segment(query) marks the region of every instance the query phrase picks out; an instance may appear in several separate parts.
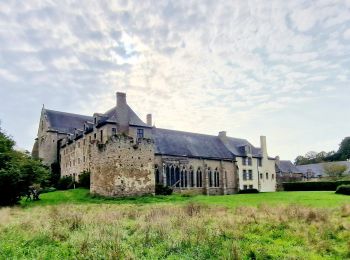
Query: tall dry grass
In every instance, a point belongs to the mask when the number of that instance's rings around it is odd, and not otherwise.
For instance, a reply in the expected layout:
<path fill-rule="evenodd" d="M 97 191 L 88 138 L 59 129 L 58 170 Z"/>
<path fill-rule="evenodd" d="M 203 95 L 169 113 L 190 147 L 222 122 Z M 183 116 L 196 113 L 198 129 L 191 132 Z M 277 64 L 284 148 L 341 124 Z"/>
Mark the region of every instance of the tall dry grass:
<path fill-rule="evenodd" d="M 233 209 L 222 207 L 215 207 L 194 203 L 190 203 L 182 206 L 159 205 L 155 206 L 87 205 L 68 205 L 40 207 L 25 209 L 13 209 L 5 208 L 0 210 L 0 258 L 41 258 L 60 259 L 65 258 L 90 259 L 162 259 L 166 258 L 199 259 L 211 259 L 215 258 L 228 259 L 260 259 L 277 258 L 281 259 L 334 258 L 345 259 L 350 257 L 350 204 L 336 209 L 325 209 L 311 208 L 294 205 L 275 207 L 264 205 L 257 207 L 240 207 Z"/>

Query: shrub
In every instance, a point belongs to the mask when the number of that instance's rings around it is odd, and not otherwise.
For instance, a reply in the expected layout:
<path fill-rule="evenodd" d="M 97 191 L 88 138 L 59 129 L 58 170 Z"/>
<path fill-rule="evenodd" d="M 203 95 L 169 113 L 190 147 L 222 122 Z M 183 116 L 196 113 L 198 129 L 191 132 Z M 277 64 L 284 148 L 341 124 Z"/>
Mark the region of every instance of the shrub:
<path fill-rule="evenodd" d="M 350 185 L 341 185 L 337 187 L 336 193 L 339 194 L 350 195 Z"/>
<path fill-rule="evenodd" d="M 57 185 L 57 189 L 60 190 L 65 190 L 73 188 L 74 182 L 71 176 L 66 176 L 62 177 L 58 182 Z"/>
<path fill-rule="evenodd" d="M 247 189 L 245 190 L 241 190 L 237 193 L 242 194 L 249 194 L 254 193 L 258 193 L 260 192 L 256 189 Z"/>
<path fill-rule="evenodd" d="M 171 195 L 173 193 L 173 189 L 172 188 L 168 186 L 164 186 L 161 184 L 156 184 L 155 189 L 155 194 L 158 195 Z"/>
<path fill-rule="evenodd" d="M 30 186 L 37 184 L 43 187 L 47 186 L 49 177 L 49 172 L 47 167 L 43 165 L 41 161 L 33 159 L 29 154 L 14 150 L 15 142 L 0 129 L 0 206 L 14 205 L 19 201 L 21 197 L 27 194 Z"/>
<path fill-rule="evenodd" d="M 41 193 L 46 193 L 53 192 L 57 190 L 55 187 L 46 187 L 48 188 L 43 188 L 41 191 Z"/>
<path fill-rule="evenodd" d="M 343 184 L 350 184 L 350 181 L 317 181 L 313 182 L 291 182 L 283 183 L 283 187 L 285 191 L 334 191 L 338 188 L 337 187 Z"/>
<path fill-rule="evenodd" d="M 79 187 L 81 187 L 85 188 L 90 189 L 90 175 L 91 175 L 89 171 L 85 171 L 85 169 L 79 176 L 79 184 L 78 182 Z"/>

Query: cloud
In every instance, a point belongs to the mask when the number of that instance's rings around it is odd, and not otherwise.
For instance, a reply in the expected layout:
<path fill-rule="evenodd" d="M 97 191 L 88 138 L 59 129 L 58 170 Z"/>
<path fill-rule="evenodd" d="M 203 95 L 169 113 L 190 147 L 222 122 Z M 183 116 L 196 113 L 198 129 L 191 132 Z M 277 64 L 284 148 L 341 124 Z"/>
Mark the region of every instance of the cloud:
<path fill-rule="evenodd" d="M 19 141 L 19 145 L 29 149 L 36 131 L 22 135 L 22 129 L 11 119 L 20 120 L 24 112 L 30 126 L 36 123 L 42 103 L 50 108 L 85 114 L 105 111 L 115 104 L 115 90 L 127 92 L 129 102 L 143 119 L 148 112 L 152 112 L 157 126 L 213 134 L 225 129 L 238 136 L 254 139 L 262 131 L 271 136 L 279 135 L 262 120 L 271 117 L 271 125 L 280 125 L 278 114 L 292 112 L 296 106 L 307 107 L 310 102 L 325 102 L 327 92 L 343 97 L 350 93 L 344 87 L 349 81 L 347 54 L 350 50 L 348 43 L 350 35 L 347 2 L 329 1 L 306 3 L 302 1 L 246 1 L 141 1 L 105 1 L 91 2 L 67 1 L 51 2 L 37 0 L 20 2 L 0 2 L 0 95 L 5 98 L 1 105 L 0 116 Z M 281 155 L 292 156 L 287 151 Z M 279 153 L 276 143 L 275 153 Z"/>
<path fill-rule="evenodd" d="M 345 30 L 343 34 L 343 38 L 346 40 L 350 40 L 350 28 L 346 30 Z"/>

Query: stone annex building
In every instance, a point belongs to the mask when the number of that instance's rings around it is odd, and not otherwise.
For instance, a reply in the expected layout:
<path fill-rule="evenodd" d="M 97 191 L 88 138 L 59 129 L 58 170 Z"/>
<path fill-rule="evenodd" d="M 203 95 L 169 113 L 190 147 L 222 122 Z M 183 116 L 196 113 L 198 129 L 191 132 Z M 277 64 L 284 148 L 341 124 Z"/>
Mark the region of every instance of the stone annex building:
<path fill-rule="evenodd" d="M 104 113 L 95 113 L 92 117 L 50 110 L 43 107 L 37 136 L 33 149 L 33 156 L 41 158 L 46 165 L 50 165 L 59 163 L 62 176 L 70 175 L 77 179 L 79 174 L 85 170 L 91 171 L 91 192 L 105 196 L 122 196 L 154 194 L 156 183 L 175 187 L 175 191 L 191 191 L 209 195 L 220 194 L 233 194 L 242 189 L 254 188 L 264 192 L 275 191 L 276 187 L 275 164 L 274 158 L 268 157 L 265 137 L 261 136 L 260 148 L 255 147 L 245 139 L 228 137 L 224 131 L 215 136 L 157 128 L 152 125 L 152 117 L 149 113 L 145 124 L 135 113 L 126 102 L 126 94 L 117 92 L 116 97 L 116 106 Z"/>

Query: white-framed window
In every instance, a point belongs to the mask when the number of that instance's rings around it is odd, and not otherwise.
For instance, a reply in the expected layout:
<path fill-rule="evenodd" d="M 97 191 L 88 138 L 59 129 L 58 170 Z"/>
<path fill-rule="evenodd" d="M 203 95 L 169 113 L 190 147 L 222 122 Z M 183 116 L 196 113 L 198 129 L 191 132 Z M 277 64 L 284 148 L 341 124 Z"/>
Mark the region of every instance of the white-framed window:
<path fill-rule="evenodd" d="M 137 139 L 145 138 L 144 137 L 144 129 L 137 129 Z"/>

